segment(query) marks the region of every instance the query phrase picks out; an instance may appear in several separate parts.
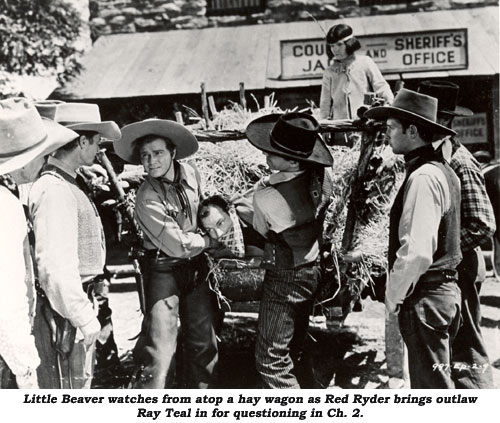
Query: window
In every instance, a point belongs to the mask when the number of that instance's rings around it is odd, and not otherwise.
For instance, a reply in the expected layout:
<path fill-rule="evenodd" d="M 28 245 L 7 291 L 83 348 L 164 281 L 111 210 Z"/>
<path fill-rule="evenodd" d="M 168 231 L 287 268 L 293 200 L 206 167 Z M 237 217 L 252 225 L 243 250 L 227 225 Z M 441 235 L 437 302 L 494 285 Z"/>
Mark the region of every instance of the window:
<path fill-rule="evenodd" d="M 234 15 L 249 15 L 255 13 L 263 12 L 265 10 L 267 1 L 265 0 L 207 0 L 207 16 Z"/>

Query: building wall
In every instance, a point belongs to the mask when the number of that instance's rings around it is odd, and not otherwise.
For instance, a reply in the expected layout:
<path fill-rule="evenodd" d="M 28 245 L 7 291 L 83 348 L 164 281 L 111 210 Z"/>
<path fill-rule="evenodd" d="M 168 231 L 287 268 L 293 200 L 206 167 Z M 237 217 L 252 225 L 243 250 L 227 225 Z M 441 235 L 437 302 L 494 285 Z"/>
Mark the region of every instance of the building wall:
<path fill-rule="evenodd" d="M 265 0 L 266 8 L 261 12 L 248 15 L 207 16 L 207 0 L 71 0 L 78 2 L 89 2 L 91 31 L 94 39 L 101 35 L 116 33 L 143 32 L 201 28 L 208 27 L 310 20 L 312 15 L 317 19 L 332 19 L 371 15 L 441 10 L 450 10 L 474 7 L 480 7 L 498 4 L 498 0 L 417 0 L 413 1 L 393 0 Z"/>

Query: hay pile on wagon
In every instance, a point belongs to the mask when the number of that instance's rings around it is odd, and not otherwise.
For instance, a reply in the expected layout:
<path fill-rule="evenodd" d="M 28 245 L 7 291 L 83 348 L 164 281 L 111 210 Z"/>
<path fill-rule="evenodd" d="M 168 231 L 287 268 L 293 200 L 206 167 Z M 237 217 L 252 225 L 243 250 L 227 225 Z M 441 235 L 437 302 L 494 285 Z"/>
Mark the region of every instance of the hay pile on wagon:
<path fill-rule="evenodd" d="M 330 255 L 328 275 L 331 279 L 323 291 L 316 311 L 332 317 L 336 315 L 346 316 L 360 296 L 362 290 L 372 282 L 372 276 L 378 276 L 384 273 L 387 265 L 386 255 L 388 243 L 388 212 L 394 196 L 403 178 L 403 167 L 401 161 L 395 157 L 389 147 L 382 145 L 375 146 L 369 160 L 361 190 L 354 196 L 352 191 L 356 176 L 362 143 L 362 137 L 358 134 L 354 148 L 340 147 L 329 147 L 334 159 L 333 173 L 334 177 L 334 190 L 325 225 L 325 237 Z M 233 131 L 235 141 L 209 142 L 201 142 L 199 151 L 192 159 L 200 171 L 205 191 L 209 193 L 221 193 L 229 198 L 250 188 L 261 178 L 269 174 L 263 154 L 242 138 L 244 129 L 250 121 L 261 115 L 272 112 L 282 112 L 278 109 L 260 109 L 256 114 L 242 109 L 237 104 L 219 113 L 214 122 L 219 131 Z M 239 276 L 242 287 L 245 283 L 245 261 L 224 260 L 215 264 L 213 272 L 214 279 L 222 283 L 221 290 L 224 291 L 223 284 L 229 273 L 234 276 L 235 268 L 239 269 Z M 355 207 L 355 224 L 352 229 L 350 249 L 358 251 L 359 261 L 353 263 L 344 261 L 343 240 L 345 236 L 348 207 Z M 249 280 L 255 282 L 255 274 L 258 270 L 247 270 Z M 232 268 L 231 272 L 226 271 L 228 267 Z M 251 295 L 244 300 L 253 299 Z"/>

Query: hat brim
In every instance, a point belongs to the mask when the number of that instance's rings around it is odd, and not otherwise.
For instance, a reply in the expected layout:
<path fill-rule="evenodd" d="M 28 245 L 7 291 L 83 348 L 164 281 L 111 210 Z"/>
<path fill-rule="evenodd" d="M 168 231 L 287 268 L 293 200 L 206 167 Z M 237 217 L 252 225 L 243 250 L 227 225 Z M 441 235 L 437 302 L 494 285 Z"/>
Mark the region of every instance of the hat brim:
<path fill-rule="evenodd" d="M 415 113 L 400 108 L 389 106 L 379 106 L 368 110 L 364 113 L 364 117 L 376 120 L 382 120 L 390 118 L 400 118 L 413 121 L 417 124 L 421 124 L 432 129 L 438 134 L 451 135 L 456 135 L 456 132 L 446 127 Z"/>
<path fill-rule="evenodd" d="M 47 137 L 35 147 L 21 154 L 15 156 L 4 161 L 0 161 L 0 174 L 8 173 L 21 168 L 36 158 L 50 154 L 59 148 L 77 138 L 78 134 L 72 130 L 57 123 L 49 119 L 42 118 L 43 123 L 47 131 Z"/>
<path fill-rule="evenodd" d="M 249 124 L 245 132 L 248 139 L 252 145 L 261 150 L 268 153 L 277 155 L 286 158 L 303 162 L 316 164 L 327 167 L 333 165 L 333 157 L 322 139 L 318 134 L 312 153 L 307 157 L 285 153 L 275 148 L 271 145 L 270 134 L 274 125 L 281 115 L 279 114 L 274 114 L 272 115 L 267 115 L 256 119 Z"/>
<path fill-rule="evenodd" d="M 112 140 L 119 140 L 121 137 L 121 132 L 117 124 L 113 121 L 103 121 L 105 122 L 89 123 L 63 123 L 66 127 L 76 131 L 90 131 L 99 133 L 103 137 Z"/>
<path fill-rule="evenodd" d="M 442 113 L 454 116 L 460 116 L 464 117 L 471 116 L 474 114 L 470 109 L 460 106 L 456 106 L 455 110 L 454 111 L 448 110 L 442 110 L 438 109 L 438 114 Z"/>
<path fill-rule="evenodd" d="M 147 135 L 155 135 L 168 138 L 176 147 L 176 159 L 180 160 L 188 157 L 195 153 L 198 149 L 198 142 L 195 136 L 189 130 L 179 123 L 169 120 L 150 119 L 127 125 L 121 129 L 122 136 L 120 140 L 114 140 L 113 144 L 115 152 L 122 159 L 132 164 L 141 164 L 140 159 L 136 153 L 134 144 L 137 139 Z"/>

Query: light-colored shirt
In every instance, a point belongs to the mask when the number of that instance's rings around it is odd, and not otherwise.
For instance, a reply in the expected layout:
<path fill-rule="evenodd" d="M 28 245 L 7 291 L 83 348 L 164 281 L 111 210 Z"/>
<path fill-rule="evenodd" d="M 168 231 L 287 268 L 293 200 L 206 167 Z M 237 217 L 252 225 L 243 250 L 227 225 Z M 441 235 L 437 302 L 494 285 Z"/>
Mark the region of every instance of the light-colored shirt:
<path fill-rule="evenodd" d="M 412 173 L 408 179 L 405 189 L 403 203 L 403 209 L 398 228 L 398 233 L 400 244 L 393 267 L 389 275 L 386 291 L 386 297 L 385 304 L 388 311 L 392 313 L 397 313 L 401 304 L 413 291 L 418 280 L 429 268 L 433 262 L 433 257 L 438 245 L 438 232 L 441 219 L 451 206 L 451 201 L 448 182 L 441 169 L 432 164 L 424 164 Z"/>
<path fill-rule="evenodd" d="M 320 99 L 320 119 L 358 119 L 357 111 L 364 103 L 364 94 L 371 92 L 375 92 L 378 97 L 383 98 L 387 103 L 392 103 L 394 97 L 390 87 L 382 75 L 378 67 L 372 59 L 368 56 L 355 54 L 343 61 L 335 61 L 324 71 Z"/>
<path fill-rule="evenodd" d="M 100 245 L 96 258 L 84 268 L 95 267 L 91 272 L 80 273 L 83 263 L 80 263 L 79 255 L 85 255 L 85 251 L 79 251 L 79 230 L 85 230 L 79 227 L 79 204 L 74 192 L 79 188 L 61 178 L 50 175 L 44 175 L 33 184 L 29 197 L 29 209 L 34 228 L 36 243 L 36 259 L 40 284 L 48 298 L 53 309 L 69 320 L 73 326 L 78 328 L 86 325 L 96 318 L 96 311 L 82 288 L 82 283 L 101 273 L 105 260 L 104 240 L 102 236 L 102 229 L 99 217 L 90 213 L 96 234 L 101 234 L 101 239 L 95 241 Z M 68 168 L 60 161 L 50 156 L 49 163 L 60 168 L 72 176 L 76 176 L 75 172 Z M 89 198 L 80 197 L 89 202 L 88 206 L 92 207 Z M 81 196 L 85 194 L 77 192 Z"/>
<path fill-rule="evenodd" d="M 25 255 L 22 249 L 26 247 L 27 229 L 25 217 L 21 202 L 8 190 L 0 185 L 0 288 L 2 293 L 0 297 L 0 355 L 15 375 L 25 375 L 29 369 L 33 370 L 37 368 L 40 362 L 31 331 L 29 306 L 27 286 L 25 282 L 26 268 Z"/>
<path fill-rule="evenodd" d="M 280 233 L 287 229 L 295 226 L 296 222 L 295 217 L 286 200 L 274 187 L 274 185 L 294 179 L 303 173 L 303 171 L 295 172 L 280 172 L 274 173 L 256 183 L 253 198 L 253 205 L 254 209 L 253 224 L 255 230 L 266 238 L 269 231 Z"/>
<path fill-rule="evenodd" d="M 186 216 L 180 205 L 176 191 L 172 189 L 168 181 L 152 178 L 148 176 L 137 192 L 135 210 L 135 217 L 143 232 L 144 238 L 144 247 L 149 250 L 158 248 L 170 257 L 185 258 L 197 256 L 210 245 L 201 235 L 197 233 L 197 213 L 201 195 L 200 180 L 198 172 L 194 166 L 186 163 L 179 163 L 180 183 L 184 189 L 191 207 L 191 216 Z"/>

